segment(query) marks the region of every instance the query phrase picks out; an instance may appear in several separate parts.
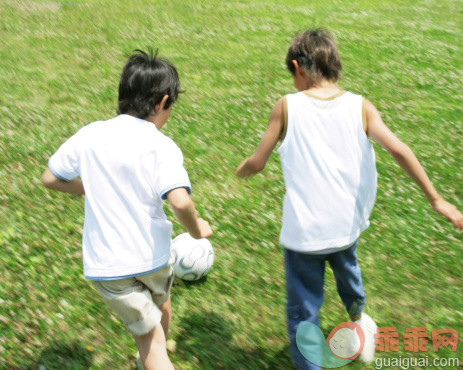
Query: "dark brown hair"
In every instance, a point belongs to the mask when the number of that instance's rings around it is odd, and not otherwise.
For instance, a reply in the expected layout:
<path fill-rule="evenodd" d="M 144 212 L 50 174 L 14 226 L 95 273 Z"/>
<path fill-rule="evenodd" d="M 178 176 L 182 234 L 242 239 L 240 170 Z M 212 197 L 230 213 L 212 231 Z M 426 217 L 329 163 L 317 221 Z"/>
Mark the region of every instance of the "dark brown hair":
<path fill-rule="evenodd" d="M 136 117 L 143 119 L 147 117 L 166 94 L 169 96 L 164 106 L 164 110 L 169 108 L 177 99 L 180 92 L 180 84 L 177 72 L 174 66 L 165 59 L 158 57 L 151 49 L 147 52 L 137 49 L 128 59 L 124 67 L 121 75 L 119 87 L 118 110 L 119 115 L 133 111 Z"/>
<path fill-rule="evenodd" d="M 290 45 L 286 58 L 286 64 L 289 71 L 294 75 L 296 70 L 291 60 L 296 60 L 301 68 L 308 73 L 314 84 L 324 79 L 336 81 L 340 78 L 340 74 L 342 67 L 337 47 L 332 34 L 329 30 L 321 28 L 313 30 L 307 30 L 295 36 Z"/>

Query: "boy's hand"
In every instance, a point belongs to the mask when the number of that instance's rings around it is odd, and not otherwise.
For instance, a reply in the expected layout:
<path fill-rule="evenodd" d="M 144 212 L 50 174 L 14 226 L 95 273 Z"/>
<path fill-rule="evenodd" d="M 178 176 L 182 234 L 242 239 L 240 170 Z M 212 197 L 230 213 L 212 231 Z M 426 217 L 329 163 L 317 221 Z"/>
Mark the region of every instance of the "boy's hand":
<path fill-rule="evenodd" d="M 433 210 L 446 217 L 449 221 L 453 223 L 455 230 L 463 230 L 463 214 L 452 204 L 446 201 L 442 198 L 439 198 L 431 203 Z"/>
<path fill-rule="evenodd" d="M 208 238 L 212 237 L 213 233 L 212 229 L 208 221 L 205 220 L 201 218 L 198 218 L 198 225 L 199 233 L 198 237 L 192 235 L 195 239 Z"/>
<path fill-rule="evenodd" d="M 250 176 L 252 173 L 249 169 L 245 168 L 247 167 L 245 166 L 248 160 L 247 158 L 243 160 L 235 172 L 236 176 L 240 178 L 242 178 Z"/>

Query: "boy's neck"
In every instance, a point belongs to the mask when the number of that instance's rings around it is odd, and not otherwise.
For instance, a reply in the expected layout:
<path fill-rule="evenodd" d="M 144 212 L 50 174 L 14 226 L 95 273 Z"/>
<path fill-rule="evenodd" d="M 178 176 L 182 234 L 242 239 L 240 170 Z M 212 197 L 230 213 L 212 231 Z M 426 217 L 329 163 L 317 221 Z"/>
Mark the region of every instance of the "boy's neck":
<path fill-rule="evenodd" d="M 136 118 L 144 120 L 153 124 L 154 124 L 157 129 L 161 129 L 163 126 L 165 122 L 159 122 L 155 114 L 151 114 L 144 118 L 141 118 L 137 117 L 136 112 L 132 110 L 129 111 L 125 113 L 128 115 L 130 115 Z"/>
<path fill-rule="evenodd" d="M 330 97 L 342 91 L 333 81 L 329 80 L 322 80 L 321 82 L 313 84 L 306 89 L 305 92 L 324 98 Z"/>

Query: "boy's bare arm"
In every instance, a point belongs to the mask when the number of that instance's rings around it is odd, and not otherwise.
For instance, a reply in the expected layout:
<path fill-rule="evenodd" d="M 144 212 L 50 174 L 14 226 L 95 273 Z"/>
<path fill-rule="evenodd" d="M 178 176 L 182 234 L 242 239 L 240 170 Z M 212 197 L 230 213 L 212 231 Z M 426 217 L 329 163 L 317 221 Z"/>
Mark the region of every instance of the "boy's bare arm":
<path fill-rule="evenodd" d="M 236 175 L 241 178 L 255 174 L 263 170 L 268 160 L 280 137 L 283 127 L 283 99 L 280 99 L 276 104 L 271 113 L 268 126 L 256 150 L 252 156 L 246 159 L 241 163 L 236 171 Z"/>
<path fill-rule="evenodd" d="M 168 200 L 178 220 L 185 228 L 192 237 L 196 239 L 204 238 L 208 238 L 212 236 L 213 232 L 208 222 L 203 219 L 198 217 L 195 208 L 194 204 L 186 189 L 184 188 L 177 188 L 168 192 L 167 195 Z"/>
<path fill-rule="evenodd" d="M 66 181 L 61 179 L 57 177 L 51 172 L 48 167 L 44 172 L 42 176 L 42 182 L 45 187 L 50 189 L 73 194 L 85 195 L 84 187 L 81 180 L 77 178 L 70 181 Z"/>
<path fill-rule="evenodd" d="M 463 230 L 463 214 L 453 205 L 445 201 L 438 193 L 431 182 L 425 171 L 414 154 L 409 147 L 395 136 L 384 123 L 378 111 L 372 103 L 366 100 L 367 135 L 389 152 L 394 159 L 422 190 L 430 203 L 433 209 L 447 218 L 453 224 L 456 229 Z"/>

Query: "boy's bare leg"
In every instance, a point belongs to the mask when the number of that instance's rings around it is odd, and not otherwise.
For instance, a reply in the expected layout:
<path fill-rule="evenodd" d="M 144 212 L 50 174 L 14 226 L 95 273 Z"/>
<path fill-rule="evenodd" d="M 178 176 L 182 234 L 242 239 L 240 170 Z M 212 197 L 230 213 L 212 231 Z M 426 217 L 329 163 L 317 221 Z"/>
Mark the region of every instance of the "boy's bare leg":
<path fill-rule="evenodd" d="M 167 354 L 166 345 L 166 341 L 162 324 L 157 326 L 151 331 L 144 335 L 134 337 L 140 356 L 140 358 L 145 370 L 172 370 L 174 368 Z"/>
<path fill-rule="evenodd" d="M 166 351 L 166 342 L 171 320 L 171 300 L 170 295 L 167 301 L 158 306 L 162 313 L 160 325 L 154 328 L 153 331 L 143 336 L 134 337 L 139 351 L 140 359 L 144 365 L 144 370 L 155 369 L 173 369 L 173 365 L 171 364 Z M 162 328 L 163 343 L 163 347 L 164 355 L 160 355 L 156 353 L 150 353 L 157 351 L 152 350 L 150 346 L 156 345 L 156 340 L 155 335 L 159 334 L 154 332 L 154 330 L 161 331 L 160 328 Z M 145 360 L 142 354 L 143 350 L 139 346 L 146 347 L 148 354 Z M 167 359 L 168 363 L 166 365 L 162 365 L 159 360 L 164 357 Z M 157 362 L 150 363 L 152 356 Z M 161 367 L 166 366 L 168 367 Z"/>
<path fill-rule="evenodd" d="M 166 340 L 169 332 L 170 323 L 171 319 L 171 299 L 169 294 L 169 297 L 167 301 L 159 306 L 159 308 L 162 312 L 161 325 L 164 331 Z"/>

